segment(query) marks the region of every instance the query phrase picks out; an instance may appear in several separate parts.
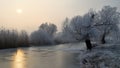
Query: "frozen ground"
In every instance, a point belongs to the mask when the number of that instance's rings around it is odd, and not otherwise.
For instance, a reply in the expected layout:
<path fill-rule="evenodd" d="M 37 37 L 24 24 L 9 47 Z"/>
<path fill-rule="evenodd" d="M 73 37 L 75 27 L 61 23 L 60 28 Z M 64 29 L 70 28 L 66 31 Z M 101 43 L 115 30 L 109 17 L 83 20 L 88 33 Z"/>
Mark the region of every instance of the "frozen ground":
<path fill-rule="evenodd" d="M 79 56 L 80 64 L 80 68 L 120 68 L 120 45 L 118 44 L 114 45 L 110 44 L 105 44 L 107 45 L 101 45 L 94 48 L 93 49 L 92 51 L 87 51 L 81 52 Z"/>

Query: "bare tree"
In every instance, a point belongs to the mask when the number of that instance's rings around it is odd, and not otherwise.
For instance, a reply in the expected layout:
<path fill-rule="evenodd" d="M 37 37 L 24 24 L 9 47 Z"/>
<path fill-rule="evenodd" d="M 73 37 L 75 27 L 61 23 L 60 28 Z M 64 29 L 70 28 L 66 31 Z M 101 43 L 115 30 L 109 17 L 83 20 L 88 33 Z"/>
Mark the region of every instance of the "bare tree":
<path fill-rule="evenodd" d="M 28 39 L 28 35 L 27 35 L 27 32 L 24 31 L 23 32 L 21 32 L 21 34 L 19 34 L 17 30 L 9 30 L 9 29 L 5 29 L 5 28 L 3 28 L 3 27 L 0 29 L 0 49 L 3 49 L 3 48 L 16 48 L 16 47 L 21 47 L 21 45 L 23 46 L 25 46 L 23 43 L 21 44 L 21 43 L 19 43 L 22 40 L 22 42 L 27 43 L 28 41 L 27 39 Z M 21 35 L 21 34 L 23 34 Z M 21 38 L 23 38 L 21 39 Z M 27 41 L 26 40 L 27 40 Z M 28 45 L 28 44 L 27 44 Z"/>
<path fill-rule="evenodd" d="M 23 29 L 19 35 L 19 41 L 18 39 L 19 46 L 28 46 L 29 44 L 29 38 L 27 32 L 24 30 Z"/>

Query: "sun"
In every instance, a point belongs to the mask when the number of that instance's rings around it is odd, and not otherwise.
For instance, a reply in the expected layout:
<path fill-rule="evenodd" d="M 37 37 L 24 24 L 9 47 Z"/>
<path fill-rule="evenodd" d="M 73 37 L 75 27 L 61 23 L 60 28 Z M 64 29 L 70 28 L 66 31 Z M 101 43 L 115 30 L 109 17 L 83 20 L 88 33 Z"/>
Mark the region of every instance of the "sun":
<path fill-rule="evenodd" d="M 20 14 L 21 12 L 22 14 L 22 9 L 16 9 L 16 12 Z"/>

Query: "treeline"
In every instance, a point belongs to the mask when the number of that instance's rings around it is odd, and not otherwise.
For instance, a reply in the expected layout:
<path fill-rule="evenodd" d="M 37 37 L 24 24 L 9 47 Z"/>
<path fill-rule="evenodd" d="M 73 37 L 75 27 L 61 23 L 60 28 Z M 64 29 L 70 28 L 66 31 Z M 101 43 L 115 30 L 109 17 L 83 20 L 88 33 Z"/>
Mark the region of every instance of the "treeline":
<path fill-rule="evenodd" d="M 35 44 L 43 45 L 44 44 L 53 44 L 58 43 L 56 44 L 66 43 L 81 42 L 81 41 L 86 43 L 87 50 L 88 49 L 92 49 L 93 45 L 92 46 L 92 42 L 96 42 L 102 44 L 108 43 L 110 41 L 111 43 L 118 42 L 120 37 L 119 33 L 120 33 L 119 27 L 120 21 L 120 12 L 118 12 L 116 7 L 106 6 L 104 6 L 101 10 L 97 11 L 97 12 L 93 10 L 91 10 L 87 13 L 86 13 L 82 16 L 79 15 L 75 16 L 72 18 L 71 19 L 67 18 L 65 20 L 63 23 L 62 30 L 61 32 L 57 32 L 56 34 L 57 27 L 56 29 L 56 25 L 47 23 L 43 23 L 39 28 L 39 29 L 31 34 L 30 38 L 32 43 Z"/>
<path fill-rule="evenodd" d="M 16 30 L 11 30 L 3 28 L 1 28 L 0 31 L 0 49 L 9 48 L 14 48 L 18 47 L 29 46 L 29 39 L 26 31 L 21 31 L 20 33 Z"/>
<path fill-rule="evenodd" d="M 24 46 L 35 45 L 40 45 L 38 46 L 45 45 L 62 44 L 66 43 L 81 42 L 81 41 L 86 43 L 87 50 L 88 49 L 92 49 L 92 42 L 95 42 L 103 44 L 108 43 L 109 40 L 112 44 L 114 42 L 112 41 L 119 42 L 120 40 L 120 32 L 119 28 L 120 20 L 120 12 L 118 12 L 116 7 L 106 6 L 105 5 L 102 9 L 96 12 L 96 11 L 91 10 L 87 13 L 86 13 L 82 16 L 79 15 L 72 18 L 71 19 L 67 18 L 65 20 L 62 25 L 62 30 L 61 32 L 57 32 L 57 26 L 55 24 L 49 23 L 44 23 L 39 26 L 38 30 L 32 32 L 30 36 L 28 36 L 26 31 L 17 32 L 17 30 L 13 30 L 3 29 L 5 28 L 0 29 L 0 48 L 11 48 Z"/>
<path fill-rule="evenodd" d="M 71 36 L 72 35 L 67 32 L 69 31 L 62 30 L 62 32 L 57 32 L 57 26 L 55 24 L 49 23 L 46 22 L 46 23 L 41 24 L 38 29 L 38 30 L 35 31 L 31 33 L 30 38 L 30 43 L 34 45 L 39 45 L 39 46 L 43 45 L 47 45 L 60 44 L 68 43 L 77 42 L 77 40 Z"/>

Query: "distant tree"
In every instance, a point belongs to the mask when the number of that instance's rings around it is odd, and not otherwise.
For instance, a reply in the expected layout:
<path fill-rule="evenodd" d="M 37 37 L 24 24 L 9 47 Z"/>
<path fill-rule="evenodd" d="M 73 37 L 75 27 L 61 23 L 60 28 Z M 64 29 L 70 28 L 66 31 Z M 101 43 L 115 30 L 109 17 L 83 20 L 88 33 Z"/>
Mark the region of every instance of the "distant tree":
<path fill-rule="evenodd" d="M 62 32 L 66 32 L 65 33 L 67 32 L 70 33 L 68 32 L 70 20 L 67 18 L 66 18 L 62 25 Z"/>
<path fill-rule="evenodd" d="M 56 33 L 57 29 L 56 25 L 49 23 L 44 23 L 40 25 L 39 30 L 42 30 L 49 34 L 51 36 L 52 36 Z"/>
<path fill-rule="evenodd" d="M 18 39 L 19 46 L 28 46 L 29 44 L 29 38 L 27 32 L 24 30 L 22 30 L 19 36 L 19 41 Z"/>
<path fill-rule="evenodd" d="M 31 43 L 39 45 L 44 45 L 53 44 L 54 42 L 54 37 L 53 39 L 55 32 L 56 34 L 57 29 L 56 25 L 52 24 L 44 23 L 40 25 L 39 30 L 32 32 L 30 37 L 31 41 Z"/>
<path fill-rule="evenodd" d="M 46 32 L 42 30 L 37 30 L 39 31 L 35 31 L 31 34 L 30 38 L 31 36 L 31 43 L 33 44 L 40 45 L 44 45 L 53 44 L 53 40 L 51 36 L 46 33 Z"/>
<path fill-rule="evenodd" d="M 12 45 L 14 45 L 15 47 L 19 47 L 19 45 L 18 45 L 18 38 L 19 38 L 18 31 L 17 30 L 13 30 L 11 31 L 11 34 L 9 29 L 7 34 L 8 34 L 8 36 L 6 36 L 7 37 L 7 39 L 10 39 L 8 40 L 9 43 L 14 43 Z M 10 42 L 10 40 L 12 41 Z M 12 39 L 12 40 L 11 40 Z"/>
<path fill-rule="evenodd" d="M 6 29 L 2 27 L 0 30 L 0 49 L 9 48 L 14 48 L 23 46 L 28 45 L 28 36 L 26 31 L 22 31 L 20 35 L 17 30 L 12 30 Z"/>
<path fill-rule="evenodd" d="M 62 31 L 56 34 L 55 37 L 55 41 L 58 43 L 70 43 L 78 41 L 70 34 L 68 30 L 69 30 L 69 28 L 70 20 L 67 18 L 66 18 L 63 23 L 62 26 Z"/>

